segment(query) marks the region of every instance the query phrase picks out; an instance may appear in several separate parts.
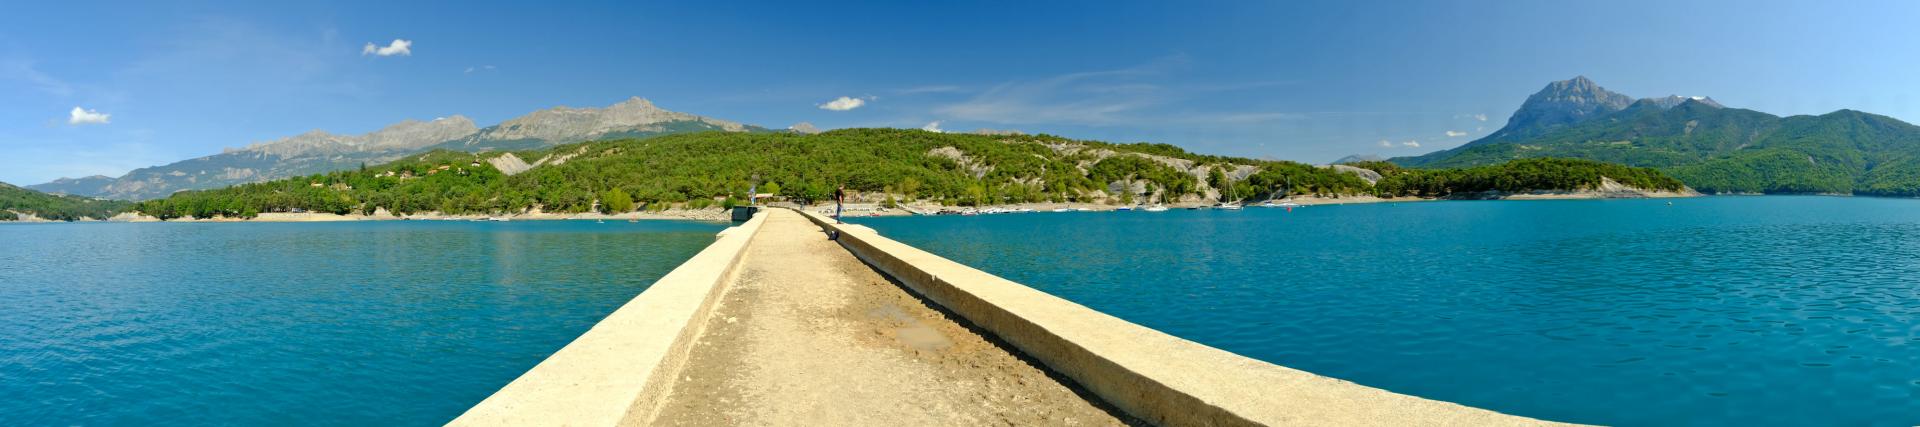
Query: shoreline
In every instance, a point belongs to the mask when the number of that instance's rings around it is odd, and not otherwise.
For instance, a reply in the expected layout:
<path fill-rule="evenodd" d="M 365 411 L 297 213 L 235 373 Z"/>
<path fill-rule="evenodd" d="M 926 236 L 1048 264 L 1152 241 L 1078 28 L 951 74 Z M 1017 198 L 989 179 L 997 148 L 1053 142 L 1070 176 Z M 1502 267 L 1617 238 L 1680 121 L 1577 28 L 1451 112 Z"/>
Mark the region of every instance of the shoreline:
<path fill-rule="evenodd" d="M 217 217 L 201 219 L 193 218 L 177 218 L 165 220 L 142 214 L 124 213 L 105 220 L 93 219 L 74 221 L 80 222 L 173 223 L 240 223 L 253 222 L 276 223 L 384 221 L 485 221 L 491 218 L 503 218 L 511 221 L 613 220 L 666 220 L 727 221 L 729 217 L 726 211 L 715 209 L 690 210 L 676 209 L 656 212 L 631 212 L 619 214 L 584 213 L 546 213 L 538 212 L 504 215 L 487 215 L 471 214 L 447 215 L 430 212 L 398 216 L 380 213 L 372 215 L 345 215 L 326 213 L 263 213 L 254 218 L 239 218 Z"/>
<path fill-rule="evenodd" d="M 1575 192 L 1541 192 L 1510 194 L 1489 194 L 1481 193 L 1440 198 L 1414 197 L 1384 198 L 1368 195 L 1358 195 L 1338 197 L 1316 196 L 1299 196 L 1279 201 L 1290 201 L 1302 206 L 1427 202 L 1446 201 L 1519 201 L 1695 198 L 1711 196 L 1691 191 L 1679 192 L 1664 191 L 1610 192 L 1587 190 Z M 845 214 L 848 218 L 870 217 L 913 216 L 915 211 L 930 213 L 944 210 L 966 212 L 976 212 L 995 209 L 1005 210 L 1028 209 L 1035 213 L 1050 213 L 1058 208 L 1089 212 L 1104 212 L 1115 211 L 1123 207 L 1134 208 L 1153 205 L 1114 205 L 1091 202 L 1046 202 L 991 205 L 981 207 L 940 205 L 935 203 L 919 202 L 900 205 L 906 209 L 880 207 L 880 202 L 862 202 L 846 204 Z M 1183 210 L 1189 208 L 1213 209 L 1215 204 L 1200 202 L 1177 202 L 1158 205 L 1173 209 Z M 800 207 L 804 210 L 830 215 L 835 207 L 831 204 Z M 1265 209 L 1250 203 L 1241 206 L 1246 209 Z"/>
<path fill-rule="evenodd" d="M 675 208 L 662 211 L 640 211 L 617 214 L 532 212 L 516 214 L 471 214 L 449 215 L 430 212 L 395 216 L 381 210 L 372 215 L 316 213 L 262 213 L 254 218 L 178 218 L 163 220 L 147 215 L 128 212 L 104 219 L 84 218 L 72 221 L 57 221 L 21 214 L 21 219 L 1 223 L 116 222 L 135 223 L 165 222 L 170 223 L 237 223 L 254 222 L 277 223 L 377 221 L 484 221 L 494 217 L 515 221 L 598 220 L 663 220 L 730 221 L 729 211 L 716 208 L 696 209 Z M 1587 190 L 1574 192 L 1539 192 L 1512 194 L 1469 194 L 1440 198 L 1414 197 L 1384 198 L 1368 195 L 1332 196 L 1297 196 L 1287 200 L 1302 206 L 1450 201 L 1502 201 L 1689 198 L 1719 196 L 1694 192 L 1604 191 Z M 1059 209 L 1079 211 L 1104 212 L 1149 205 L 1118 205 L 1095 202 L 1045 202 L 990 205 L 982 207 L 947 206 L 925 201 L 900 204 L 901 208 L 883 208 L 877 200 L 846 203 L 846 217 L 913 216 L 916 212 L 931 213 L 945 210 L 966 211 L 1030 209 L 1034 212 L 1047 212 Z M 799 206 L 788 203 L 760 204 L 764 208 L 783 206 L 831 214 L 834 204 Z M 1206 202 L 1185 201 L 1159 205 L 1172 209 L 1200 208 L 1211 209 L 1215 204 Z M 1256 208 L 1255 204 L 1245 204 L 1245 208 Z"/>

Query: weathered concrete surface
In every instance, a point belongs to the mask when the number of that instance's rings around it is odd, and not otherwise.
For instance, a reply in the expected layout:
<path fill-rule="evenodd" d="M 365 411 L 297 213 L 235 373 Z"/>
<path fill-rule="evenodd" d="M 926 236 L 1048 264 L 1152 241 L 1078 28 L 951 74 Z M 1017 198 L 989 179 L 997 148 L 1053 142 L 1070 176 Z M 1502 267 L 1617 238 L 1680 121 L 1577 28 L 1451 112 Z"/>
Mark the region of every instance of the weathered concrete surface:
<path fill-rule="evenodd" d="M 826 237 L 821 228 L 791 210 L 773 210 L 738 267 L 737 279 L 728 285 L 659 414 L 649 419 L 642 410 L 633 410 L 627 424 L 707 426 L 730 425 L 1122 425 L 1121 417 L 1081 396 L 1066 383 L 965 326 L 891 282 Z"/>
<path fill-rule="evenodd" d="M 656 407 L 680 368 L 725 282 L 732 278 L 737 262 L 766 219 L 763 213 L 748 222 L 721 232 L 717 241 L 654 283 L 645 291 L 592 327 L 589 331 L 450 423 L 455 426 L 550 425 L 611 426 L 628 417 L 629 410 L 649 411 Z"/>
<path fill-rule="evenodd" d="M 832 220 L 813 213 L 803 213 L 820 226 L 840 230 L 839 243 L 875 267 L 938 304 L 1012 345 L 1129 414 L 1158 425 L 1342 425 L 1541 425 L 1547 422 L 1385 391 L 1251 359 L 1146 328 L 882 237 L 866 226 L 833 224 Z"/>

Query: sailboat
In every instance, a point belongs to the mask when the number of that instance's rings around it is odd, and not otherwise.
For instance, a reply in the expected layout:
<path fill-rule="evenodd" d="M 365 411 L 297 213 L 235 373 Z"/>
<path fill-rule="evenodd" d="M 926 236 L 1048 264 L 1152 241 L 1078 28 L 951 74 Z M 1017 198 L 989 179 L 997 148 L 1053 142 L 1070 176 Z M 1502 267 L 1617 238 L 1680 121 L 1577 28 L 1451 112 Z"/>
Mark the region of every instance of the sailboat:
<path fill-rule="evenodd" d="M 1269 199 L 1258 206 L 1265 208 L 1286 208 L 1290 210 L 1294 207 L 1304 206 L 1292 201 L 1290 192 L 1292 187 L 1291 182 L 1291 177 L 1287 176 L 1287 188 L 1289 193 L 1286 199 L 1277 203 L 1272 199 L 1279 194 L 1277 191 L 1270 195 Z"/>
<path fill-rule="evenodd" d="M 1160 204 L 1157 203 L 1149 207 L 1142 209 L 1143 211 L 1150 212 L 1164 212 L 1170 209 Z"/>
<path fill-rule="evenodd" d="M 1233 200 L 1230 202 L 1223 202 L 1214 206 L 1215 209 L 1235 211 L 1241 210 L 1243 207 L 1241 202 L 1233 193 L 1231 184 L 1229 183 L 1224 190 L 1226 193 L 1226 199 Z"/>

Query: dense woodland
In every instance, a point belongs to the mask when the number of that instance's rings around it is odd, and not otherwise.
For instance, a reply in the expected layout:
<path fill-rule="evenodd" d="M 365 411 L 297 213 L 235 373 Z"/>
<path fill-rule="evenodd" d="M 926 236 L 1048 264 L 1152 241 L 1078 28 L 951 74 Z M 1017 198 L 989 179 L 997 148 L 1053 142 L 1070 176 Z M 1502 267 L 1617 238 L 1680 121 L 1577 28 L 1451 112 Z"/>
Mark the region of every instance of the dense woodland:
<path fill-rule="evenodd" d="M 817 134 L 713 132 L 574 144 L 510 154 L 529 163 L 548 162 L 517 174 L 507 175 L 487 161 L 505 154 L 439 151 L 367 168 L 204 191 L 184 192 L 137 205 L 139 211 L 162 218 L 232 216 L 249 217 L 265 212 L 390 213 L 492 214 L 525 212 L 537 208 L 545 212 L 621 212 L 644 209 L 724 207 L 745 199 L 750 188 L 798 201 L 826 200 L 841 183 L 856 191 L 961 206 L 1030 202 L 1092 202 L 1127 204 L 1200 199 L 1259 200 L 1279 194 L 1426 196 L 1476 191 L 1572 188 L 1596 184 L 1600 175 L 1661 188 L 1675 182 L 1653 171 L 1582 161 L 1528 161 L 1502 167 L 1391 173 L 1386 186 L 1376 187 L 1353 174 L 1302 164 L 1193 154 L 1166 144 L 1111 144 L 1041 135 L 993 136 L 890 129 L 850 129 Z"/>
<path fill-rule="evenodd" d="M 1375 186 L 1374 193 L 1383 197 L 1420 197 L 1441 198 L 1490 193 L 1515 193 L 1593 189 L 1601 185 L 1603 177 L 1627 186 L 1649 190 L 1678 191 L 1687 187 L 1680 181 L 1651 168 L 1636 168 L 1616 164 L 1576 159 L 1533 158 L 1510 161 L 1502 164 L 1454 169 L 1408 169 L 1383 161 L 1362 162 L 1351 164 L 1381 173 L 1383 177 Z"/>
<path fill-rule="evenodd" d="M 19 215 L 23 213 L 51 220 L 70 221 L 88 218 L 95 219 L 105 219 L 130 208 L 133 204 L 129 202 L 90 199 L 84 197 L 48 194 L 0 183 L 0 220 L 10 221 L 21 219 Z"/>

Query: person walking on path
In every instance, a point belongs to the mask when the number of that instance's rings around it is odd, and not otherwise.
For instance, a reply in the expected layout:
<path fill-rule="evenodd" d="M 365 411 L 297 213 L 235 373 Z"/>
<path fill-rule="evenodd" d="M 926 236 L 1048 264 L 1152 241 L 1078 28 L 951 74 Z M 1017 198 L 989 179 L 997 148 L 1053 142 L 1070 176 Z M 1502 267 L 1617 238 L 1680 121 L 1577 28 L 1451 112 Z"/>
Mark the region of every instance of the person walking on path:
<path fill-rule="evenodd" d="M 845 192 L 845 188 L 844 184 L 840 184 L 834 192 L 834 198 L 836 205 L 834 216 L 837 225 L 838 224 L 844 223 L 840 221 L 843 211 Z"/>

